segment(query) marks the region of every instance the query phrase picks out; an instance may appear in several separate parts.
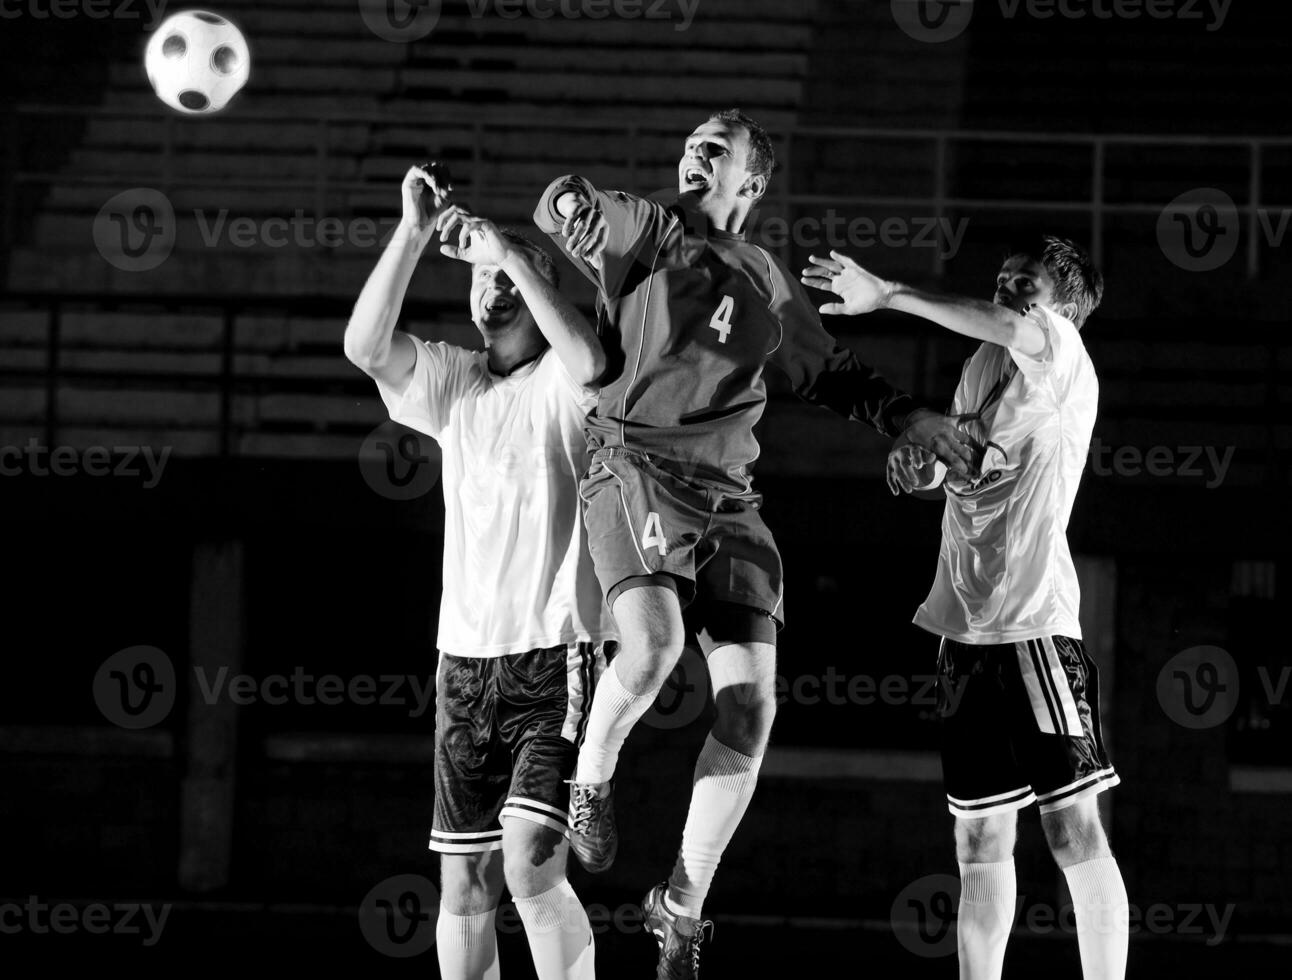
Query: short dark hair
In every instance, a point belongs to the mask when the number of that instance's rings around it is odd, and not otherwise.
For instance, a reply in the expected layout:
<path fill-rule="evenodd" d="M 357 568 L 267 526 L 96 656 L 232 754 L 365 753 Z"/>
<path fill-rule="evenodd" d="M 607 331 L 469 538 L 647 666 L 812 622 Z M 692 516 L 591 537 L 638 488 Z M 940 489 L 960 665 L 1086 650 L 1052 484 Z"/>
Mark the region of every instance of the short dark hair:
<path fill-rule="evenodd" d="M 514 228 L 504 228 L 500 230 L 503 237 L 514 244 L 523 248 L 532 255 L 538 272 L 555 288 L 559 288 L 559 271 L 554 260 L 547 251 Z"/>
<path fill-rule="evenodd" d="M 770 178 L 775 168 L 775 157 L 773 145 L 766 131 L 758 122 L 738 108 L 732 108 L 714 112 L 710 117 L 710 121 L 717 121 L 732 125 L 738 125 L 745 129 L 748 136 L 748 151 L 746 165 L 750 173 Z"/>
<path fill-rule="evenodd" d="M 1103 276 L 1095 267 L 1087 251 L 1070 239 L 1043 233 L 1023 247 L 1013 249 L 1010 255 L 1024 255 L 1040 263 L 1054 282 L 1054 299 L 1059 303 L 1074 303 L 1076 312 L 1072 320 L 1079 329 L 1102 300 L 1104 289 Z"/>

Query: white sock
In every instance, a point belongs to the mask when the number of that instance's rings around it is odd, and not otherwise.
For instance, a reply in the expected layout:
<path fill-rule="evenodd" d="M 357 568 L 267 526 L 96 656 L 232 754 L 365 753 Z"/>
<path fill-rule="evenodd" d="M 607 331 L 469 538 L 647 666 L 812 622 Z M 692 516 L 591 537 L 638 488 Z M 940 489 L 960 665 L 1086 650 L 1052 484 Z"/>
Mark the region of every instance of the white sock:
<path fill-rule="evenodd" d="M 621 747 L 635 724 L 653 703 L 658 692 L 652 692 L 636 695 L 624 688 L 618 677 L 615 662 L 603 673 L 595 689 L 583 743 L 579 752 L 574 781 L 580 783 L 605 783 L 613 776 Z"/>
<path fill-rule="evenodd" d="M 706 740 L 695 766 L 692 795 L 681 846 L 665 897 L 665 903 L 671 912 L 699 919 L 718 864 L 746 810 L 755 788 L 762 757 L 752 758 L 720 744 L 711 733 Z"/>
<path fill-rule="evenodd" d="M 957 938 L 961 980 L 999 980 L 1002 974 L 1004 954 L 1016 912 L 1017 892 L 1015 864 L 1012 858 L 1001 862 L 960 864 L 961 892 L 958 915 Z"/>
<path fill-rule="evenodd" d="M 1084 980 L 1123 980 L 1126 971 L 1129 930 L 1129 908 L 1127 892 L 1115 858 L 1110 856 L 1085 861 L 1063 869 L 1073 901 Z"/>
<path fill-rule="evenodd" d="M 557 885 L 539 895 L 528 898 L 514 898 L 515 904 L 524 924 L 538 980 L 593 980 L 595 952 L 593 936 L 587 914 L 567 880 L 562 879 Z"/>
<path fill-rule="evenodd" d="M 470 916 L 460 916 L 449 913 L 441 906 L 436 925 L 436 947 L 441 977 L 445 980 L 500 980 L 494 921 L 496 910 Z"/>

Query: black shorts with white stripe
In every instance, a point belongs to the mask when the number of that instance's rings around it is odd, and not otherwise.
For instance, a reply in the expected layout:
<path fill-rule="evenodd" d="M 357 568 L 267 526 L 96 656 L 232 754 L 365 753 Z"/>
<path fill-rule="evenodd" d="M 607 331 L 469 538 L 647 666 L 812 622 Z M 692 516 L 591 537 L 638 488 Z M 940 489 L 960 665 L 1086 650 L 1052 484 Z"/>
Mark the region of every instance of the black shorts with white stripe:
<path fill-rule="evenodd" d="M 613 651 L 613 644 L 580 643 L 491 658 L 458 657 L 442 652 L 437 676 L 434 813 L 429 848 L 442 853 L 473 853 L 502 849 L 502 817 L 530 820 L 567 836 L 568 780 L 572 775 L 595 685 Z"/>
<path fill-rule="evenodd" d="M 957 817 L 978 818 L 1016 810 L 1038 801 L 1042 813 L 1056 811 L 1119 783 L 1104 746 L 1100 724 L 1097 668 L 1080 641 L 1060 635 L 1001 645 L 970 645 L 944 638 L 939 654 L 939 716 L 941 724 L 942 763 L 949 810 Z"/>

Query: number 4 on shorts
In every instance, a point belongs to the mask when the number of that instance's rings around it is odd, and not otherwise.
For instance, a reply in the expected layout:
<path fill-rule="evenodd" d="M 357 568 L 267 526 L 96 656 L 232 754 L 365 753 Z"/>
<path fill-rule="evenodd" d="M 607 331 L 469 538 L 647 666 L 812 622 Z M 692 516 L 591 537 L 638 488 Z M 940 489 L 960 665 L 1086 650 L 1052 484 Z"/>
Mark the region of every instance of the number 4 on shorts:
<path fill-rule="evenodd" d="M 657 547 L 661 557 L 667 555 L 667 546 L 660 518 L 658 512 L 649 512 L 647 516 L 641 544 L 643 549 Z"/>

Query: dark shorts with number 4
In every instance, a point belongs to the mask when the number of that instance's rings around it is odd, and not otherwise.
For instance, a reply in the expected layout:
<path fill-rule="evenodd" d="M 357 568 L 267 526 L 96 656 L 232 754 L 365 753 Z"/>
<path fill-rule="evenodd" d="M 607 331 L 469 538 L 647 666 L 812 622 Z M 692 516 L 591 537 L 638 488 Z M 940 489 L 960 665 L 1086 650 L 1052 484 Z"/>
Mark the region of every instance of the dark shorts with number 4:
<path fill-rule="evenodd" d="M 1080 641 L 1060 635 L 1001 645 L 969 645 L 943 638 L 939 654 L 938 712 L 941 724 L 942 764 L 949 809 L 954 816 L 971 819 L 1014 811 L 1038 801 L 1041 813 L 1056 811 L 1118 784 L 1119 780 L 1106 753 L 1100 728 L 1098 672 Z"/>
<path fill-rule="evenodd" d="M 442 653 L 437 673 L 434 812 L 429 848 L 442 853 L 475 853 L 502 849 L 502 817 L 513 817 L 538 823 L 567 836 L 568 790 L 594 689 L 614 645 L 581 643 L 489 658 L 459 657 Z"/>
<path fill-rule="evenodd" d="M 730 629 L 731 617 L 722 611 L 741 606 L 755 614 L 736 641 L 774 642 L 776 627 L 783 622 L 782 563 L 772 535 L 757 510 L 761 499 L 738 497 L 700 481 L 685 479 L 663 468 L 644 453 L 613 447 L 597 450 L 580 488 L 590 549 L 599 581 L 611 607 L 624 588 L 653 581 L 675 588 L 683 607 L 695 605 L 687 624 L 700 632 L 702 609 L 711 608 L 722 629 Z"/>

